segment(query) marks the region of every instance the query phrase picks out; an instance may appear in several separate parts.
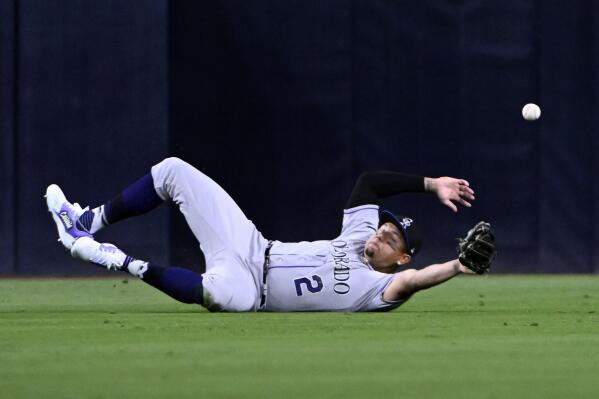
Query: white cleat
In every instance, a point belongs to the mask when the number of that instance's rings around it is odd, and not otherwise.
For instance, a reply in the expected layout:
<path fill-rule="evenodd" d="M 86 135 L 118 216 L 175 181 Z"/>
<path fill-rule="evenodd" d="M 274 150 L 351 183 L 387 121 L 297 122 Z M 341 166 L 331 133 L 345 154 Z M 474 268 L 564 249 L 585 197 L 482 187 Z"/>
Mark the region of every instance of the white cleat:
<path fill-rule="evenodd" d="M 75 258 L 98 265 L 106 267 L 109 270 L 120 270 L 125 262 L 127 255 L 115 246 L 113 244 L 105 243 L 100 243 L 89 237 L 79 237 L 74 243 L 71 249 L 71 255 Z"/>
<path fill-rule="evenodd" d="M 81 237 L 86 237 L 93 238 L 93 235 L 83 229 L 77 222 L 80 217 L 88 208 L 82 209 L 77 203 L 71 204 L 67 199 L 58 185 L 52 183 L 47 189 L 45 196 L 48 209 L 52 216 L 57 228 L 59 236 L 58 241 L 62 243 L 64 247 L 69 251 L 72 247 L 74 242 Z"/>

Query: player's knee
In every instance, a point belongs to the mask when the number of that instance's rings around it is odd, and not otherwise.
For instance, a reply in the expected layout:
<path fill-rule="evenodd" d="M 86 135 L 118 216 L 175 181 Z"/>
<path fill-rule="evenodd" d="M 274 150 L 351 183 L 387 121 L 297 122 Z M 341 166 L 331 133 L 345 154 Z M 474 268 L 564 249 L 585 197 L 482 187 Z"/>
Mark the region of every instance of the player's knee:
<path fill-rule="evenodd" d="M 250 292 L 242 290 L 236 290 L 234 285 L 225 279 L 219 276 L 215 276 L 208 274 L 204 274 L 204 307 L 211 311 L 247 312 L 253 310 L 254 304 L 254 299 Z"/>
<path fill-rule="evenodd" d="M 161 162 L 164 167 L 170 170 L 176 171 L 179 170 L 186 168 L 190 166 L 188 163 L 181 159 L 177 157 L 170 157 L 166 158 Z"/>
<path fill-rule="evenodd" d="M 222 311 L 229 312 L 247 312 L 253 310 L 253 301 L 249 300 L 246 300 L 239 295 L 234 294 L 231 290 L 217 290 L 219 291 L 204 289 L 204 298 L 203 296 L 204 305 L 210 312 L 218 312 Z"/>
<path fill-rule="evenodd" d="M 203 293 L 203 300 L 204 305 L 209 311 L 216 312 L 226 310 L 231 301 L 233 296 L 233 291 L 224 287 L 208 287 L 204 286 Z"/>
<path fill-rule="evenodd" d="M 175 157 L 170 157 L 164 159 L 153 167 L 151 171 L 157 193 L 163 200 L 172 199 L 175 197 L 177 189 L 176 188 L 181 176 L 183 176 L 185 168 L 191 168 L 191 166 L 179 158 Z"/>
<path fill-rule="evenodd" d="M 180 178 L 184 178 L 190 174 L 190 171 L 194 169 L 193 166 L 181 159 L 176 157 L 167 157 L 156 166 L 157 170 L 157 175 L 159 175 L 161 180 L 168 185 L 176 185 Z"/>

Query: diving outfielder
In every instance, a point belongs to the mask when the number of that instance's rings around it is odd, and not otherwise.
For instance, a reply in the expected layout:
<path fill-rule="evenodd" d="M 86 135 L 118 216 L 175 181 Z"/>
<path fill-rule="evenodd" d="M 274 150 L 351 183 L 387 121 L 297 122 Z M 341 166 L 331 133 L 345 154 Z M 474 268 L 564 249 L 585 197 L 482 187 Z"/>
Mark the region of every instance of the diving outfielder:
<path fill-rule="evenodd" d="M 421 243 L 414 219 L 379 210 L 379 202 L 386 197 L 406 192 L 432 192 L 445 205 L 457 212 L 457 204 L 470 207 L 475 194 L 467 181 L 450 177 L 430 178 L 390 172 L 365 173 L 359 177 L 344 211 L 341 234 L 333 240 L 291 243 L 267 240 L 221 187 L 206 175 L 179 158 L 167 158 L 151 168 L 151 172 L 134 183 L 110 201 L 91 210 L 69 202 L 56 184 L 50 185 L 46 192 L 47 205 L 58 230 L 59 240 L 73 257 L 111 269 L 126 271 L 181 302 L 200 304 L 212 311 L 365 311 L 390 310 L 400 306 L 418 291 L 444 282 L 461 273 L 485 273 L 495 257 L 494 239 L 488 223 L 479 222 L 459 244 L 459 258 L 419 270 L 402 268 L 419 252 Z M 154 209 L 166 200 L 171 200 L 178 206 L 199 243 L 206 260 L 206 272 L 201 275 L 184 268 L 164 267 L 132 257 L 111 244 L 95 242 L 93 235 L 99 230 L 126 218 L 142 214 Z"/>

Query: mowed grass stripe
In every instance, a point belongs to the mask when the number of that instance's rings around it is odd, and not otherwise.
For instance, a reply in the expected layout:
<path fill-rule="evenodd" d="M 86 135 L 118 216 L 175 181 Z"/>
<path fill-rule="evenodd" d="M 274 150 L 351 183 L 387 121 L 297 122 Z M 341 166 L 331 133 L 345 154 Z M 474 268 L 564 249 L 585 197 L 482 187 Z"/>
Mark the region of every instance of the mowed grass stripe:
<path fill-rule="evenodd" d="M 417 397 L 430 398 L 594 398 L 599 397 L 597 369 L 599 362 L 599 279 L 595 276 L 508 276 L 460 277 L 433 289 L 420 293 L 400 309 L 390 313 L 352 314 L 347 313 L 209 314 L 198 307 L 180 304 L 134 279 L 0 280 L 0 398 L 164 398 L 169 397 L 252 398 L 256 397 L 313 398 Z"/>

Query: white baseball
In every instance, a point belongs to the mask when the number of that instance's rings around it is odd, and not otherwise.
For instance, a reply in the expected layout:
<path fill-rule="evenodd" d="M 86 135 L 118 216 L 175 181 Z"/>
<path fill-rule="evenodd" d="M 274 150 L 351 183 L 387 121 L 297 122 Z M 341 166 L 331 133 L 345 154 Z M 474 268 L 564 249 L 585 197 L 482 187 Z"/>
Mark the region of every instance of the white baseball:
<path fill-rule="evenodd" d="M 528 103 L 523 107 L 522 111 L 522 115 L 525 120 L 530 121 L 534 121 L 540 118 L 541 114 L 541 110 L 539 106 L 533 103 Z"/>

